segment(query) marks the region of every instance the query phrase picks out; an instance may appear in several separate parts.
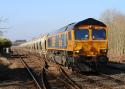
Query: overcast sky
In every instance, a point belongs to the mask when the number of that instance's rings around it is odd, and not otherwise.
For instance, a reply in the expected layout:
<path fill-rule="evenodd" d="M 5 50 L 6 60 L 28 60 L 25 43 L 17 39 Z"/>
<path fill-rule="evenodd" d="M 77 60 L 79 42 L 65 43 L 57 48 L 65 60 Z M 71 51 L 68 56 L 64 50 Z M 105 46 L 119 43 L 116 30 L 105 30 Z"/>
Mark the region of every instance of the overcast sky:
<path fill-rule="evenodd" d="M 31 39 L 36 36 L 43 33 L 52 32 L 52 31 L 60 28 L 70 23 L 80 21 L 87 18 L 92 17 L 97 19 L 100 17 L 101 13 L 108 9 L 118 9 L 116 10 L 123 12 L 121 13 L 125 13 L 125 0 L 0 0 L 0 19 L 1 17 L 4 21 L 1 23 L 0 24 L 0 28 L 3 27 L 10 27 L 7 29 L 0 29 L 3 30 L 5 32 L 4 35 L 14 41 L 14 40 L 19 39 Z"/>

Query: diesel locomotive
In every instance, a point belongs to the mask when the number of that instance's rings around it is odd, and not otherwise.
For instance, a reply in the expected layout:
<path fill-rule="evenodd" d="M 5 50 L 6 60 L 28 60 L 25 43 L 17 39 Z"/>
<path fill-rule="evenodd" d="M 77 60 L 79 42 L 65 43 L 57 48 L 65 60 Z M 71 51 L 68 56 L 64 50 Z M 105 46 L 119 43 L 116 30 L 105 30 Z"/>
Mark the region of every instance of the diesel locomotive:
<path fill-rule="evenodd" d="M 44 54 L 49 61 L 55 62 L 62 65 L 69 66 L 74 69 L 78 68 L 79 69 L 84 71 L 89 70 L 97 69 L 99 65 L 103 65 L 107 63 L 108 61 L 107 53 L 108 51 L 108 27 L 102 22 L 92 18 L 89 18 L 82 21 L 76 23 L 72 23 L 60 29 L 56 30 L 56 31 L 45 35 L 37 39 L 33 40 L 19 46 L 24 47 L 29 49 L 32 51 L 38 52 L 39 53 Z"/>

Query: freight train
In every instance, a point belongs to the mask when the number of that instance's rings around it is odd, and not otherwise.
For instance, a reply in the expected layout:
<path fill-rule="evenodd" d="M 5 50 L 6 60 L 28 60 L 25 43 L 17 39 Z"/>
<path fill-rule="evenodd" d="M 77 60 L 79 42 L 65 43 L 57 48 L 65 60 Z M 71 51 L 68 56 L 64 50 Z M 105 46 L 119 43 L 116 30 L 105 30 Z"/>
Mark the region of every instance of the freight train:
<path fill-rule="evenodd" d="M 70 67 L 73 69 L 79 69 L 83 71 L 86 71 L 95 70 L 100 67 L 99 66 L 99 65 L 103 65 L 107 63 L 108 61 L 107 53 L 108 51 L 108 27 L 102 22 L 92 18 L 89 18 L 82 21 L 76 23 L 72 23 L 66 26 L 51 33 L 49 33 L 43 36 L 20 45 L 20 47 L 28 49 L 31 51 L 34 51 L 39 53 L 44 54 L 49 61 L 53 62 L 66 66 Z"/>

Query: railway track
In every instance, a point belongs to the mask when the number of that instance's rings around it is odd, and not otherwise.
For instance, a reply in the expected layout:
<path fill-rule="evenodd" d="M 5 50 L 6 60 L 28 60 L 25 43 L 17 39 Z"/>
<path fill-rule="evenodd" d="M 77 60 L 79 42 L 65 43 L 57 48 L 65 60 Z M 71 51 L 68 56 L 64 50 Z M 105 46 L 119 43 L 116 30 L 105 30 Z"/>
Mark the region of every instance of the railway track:
<path fill-rule="evenodd" d="M 125 80 L 120 79 L 115 76 L 119 76 L 118 75 L 114 75 L 114 77 L 111 75 L 103 73 L 99 73 L 90 75 L 88 74 L 74 73 L 70 75 L 66 74 L 65 70 L 60 66 L 59 68 L 60 76 L 54 76 L 50 74 L 48 68 L 44 67 L 47 65 L 45 65 L 42 70 L 41 78 L 42 84 L 42 88 L 45 89 L 85 89 L 83 88 L 88 89 L 96 89 L 94 88 L 103 89 L 115 89 L 113 88 L 119 89 L 120 86 L 122 87 L 120 89 L 125 88 Z M 45 59 L 38 57 L 38 58 L 40 62 L 44 62 L 44 64 L 46 64 Z M 124 70 L 120 70 L 113 68 L 109 68 L 116 71 L 122 71 Z M 111 70 L 105 70 L 107 72 Z M 38 56 L 37 54 L 36 56 Z M 123 75 L 125 75 L 124 73 Z M 117 87 L 119 88 L 116 88 Z"/>
<path fill-rule="evenodd" d="M 47 86 L 46 81 L 44 77 L 45 77 L 45 73 L 44 68 L 42 69 L 41 67 L 41 71 L 43 72 L 39 73 L 39 76 L 36 75 L 38 74 L 34 74 L 36 73 L 32 71 L 28 64 L 24 59 L 25 58 L 27 58 L 26 55 L 22 54 L 20 55 L 16 50 L 15 54 L 13 54 L 12 53 L 11 58 L 19 58 L 21 62 L 27 70 L 27 71 L 33 80 L 34 84 L 36 89 L 49 89 Z M 31 62 L 33 62 L 32 60 Z"/>
<path fill-rule="evenodd" d="M 61 72 L 59 76 L 53 76 L 53 78 L 52 77 L 51 78 L 49 78 L 49 73 L 48 73 L 49 72 L 48 69 L 45 69 L 45 72 L 46 72 L 46 77 L 45 77 L 45 74 L 44 74 L 44 78 L 46 78 L 47 79 L 47 83 L 45 82 L 46 85 L 48 85 L 49 88 L 46 89 L 82 89 L 82 88 L 80 88 L 80 86 L 75 83 L 75 82 L 66 74 L 65 71 L 60 67 L 60 69 L 59 70 Z M 46 81 L 46 80 L 45 80 Z"/>
<path fill-rule="evenodd" d="M 59 64 L 58 66 L 58 70 L 60 74 L 56 76 L 52 76 L 54 77 L 54 79 L 50 78 L 49 80 L 48 76 L 49 78 L 49 71 L 46 67 L 47 62 L 44 60 L 45 62 L 44 73 L 43 76 L 44 74 L 43 78 L 46 78 L 44 79 L 45 81 L 45 85 L 48 85 L 49 88 L 47 89 L 82 89 L 79 85 L 74 82 L 76 81 L 73 81 L 65 71 Z M 54 80 L 56 81 L 52 83 L 51 81 L 55 81 Z M 57 65 L 56 63 L 55 65 Z"/>
<path fill-rule="evenodd" d="M 82 87 L 86 87 L 86 89 L 90 89 L 88 88 L 93 89 L 97 88 L 100 89 L 114 89 L 116 87 L 120 87 L 120 86 L 124 89 L 125 88 L 124 84 L 125 86 L 125 82 L 121 80 L 114 78 L 104 74 L 98 75 L 92 75 L 80 74 L 79 73 L 72 75 L 73 78 L 77 78 L 77 80 L 79 76 L 79 80 L 80 79 L 82 80 L 77 82 L 79 82 L 79 85 L 81 81 L 82 84 L 83 82 Z"/>
<path fill-rule="evenodd" d="M 65 77 L 62 78 L 66 77 L 64 78 L 68 81 L 65 83 L 69 82 L 68 83 L 67 86 L 68 84 L 71 88 L 72 89 L 81 89 L 81 87 L 72 79 L 68 76 L 64 69 L 60 66 L 60 70 L 61 74 Z M 59 79 L 60 79 L 60 78 L 59 77 Z"/>
<path fill-rule="evenodd" d="M 110 87 L 112 86 L 106 86 L 108 85 L 104 84 L 98 80 L 97 80 L 93 78 L 90 78 L 88 75 L 78 74 L 79 73 L 75 74 L 77 77 L 84 79 L 85 82 L 84 83 L 83 87 L 87 87 L 86 84 L 90 84 L 92 86 L 90 87 L 95 86 L 97 87 L 95 88 L 99 88 L 100 89 L 100 88 L 105 89 L 114 89 Z M 92 89 L 94 89 L 93 87 Z"/>
<path fill-rule="evenodd" d="M 29 67 L 22 57 L 20 55 L 20 60 L 27 70 L 29 74 L 32 78 L 35 84 L 37 89 L 43 89 L 41 85 L 34 74 Z"/>
<path fill-rule="evenodd" d="M 89 74 L 85 73 L 81 74 L 83 73 L 77 73 L 79 72 L 73 74 L 76 75 L 78 77 L 84 79 L 82 80 L 86 80 L 85 81 L 84 85 L 86 85 L 88 83 L 93 86 L 97 86 L 95 88 L 97 87 L 99 89 L 115 89 L 113 88 L 118 89 L 124 89 L 125 87 L 125 79 L 124 75 L 125 77 L 125 72 L 122 70 L 118 70 L 117 68 L 117 70 L 114 68 L 109 68 L 111 69 L 106 71 L 105 69 L 105 72 L 98 72 L 93 74 L 91 73 Z M 115 72 L 113 71 L 121 71 L 123 72 L 119 72 L 118 74 L 110 74 L 111 72 Z M 109 72 L 109 73 L 105 73 L 108 72 Z M 85 87 L 86 87 L 86 86 L 82 86 Z M 94 89 L 93 87 L 92 89 Z M 120 78 L 121 77 L 123 78 Z M 117 87 L 119 88 L 116 88 Z"/>
<path fill-rule="evenodd" d="M 60 76 L 54 76 L 54 78 L 52 78 L 53 77 L 49 74 L 49 70 L 47 68 L 47 62 L 45 62 L 46 61 L 40 58 L 37 59 L 41 62 L 44 62 L 44 67 L 43 65 L 41 68 L 41 73 L 37 74 L 34 74 L 34 73 L 29 66 L 29 62 L 27 62 L 25 58 L 28 58 L 23 55 L 19 55 L 17 52 L 18 55 L 15 56 L 20 58 L 20 60 L 25 67 L 32 78 L 35 84 L 37 89 L 82 89 L 71 79 L 70 78 L 66 73 L 60 65 L 59 68 Z M 35 76 L 38 75 L 40 76 Z M 50 76 L 51 78 L 49 78 Z"/>
<path fill-rule="evenodd" d="M 53 80 L 56 80 L 56 84 L 59 86 L 55 86 L 55 84 L 51 84 L 49 81 L 49 78 L 46 78 L 50 75 L 47 76 L 48 72 L 49 72 L 48 67 L 48 62 L 46 62 L 45 57 L 42 56 L 42 57 L 38 55 L 35 56 L 39 56 L 38 59 L 42 62 L 44 62 L 44 64 L 42 76 L 43 80 L 41 81 L 43 81 L 43 85 L 45 88 L 46 89 L 54 89 L 52 88 L 57 89 L 61 89 L 62 86 L 62 89 L 66 88 L 67 89 L 82 89 L 79 85 L 75 83 L 76 82 L 72 80 L 65 71 L 60 65 L 58 65 L 59 69 L 58 67 L 60 74 L 60 76 L 54 76 L 55 79 Z M 59 81 L 61 85 L 58 85 Z M 57 65 L 56 63 L 55 65 Z"/>
<path fill-rule="evenodd" d="M 24 65 L 26 68 L 28 72 L 32 78 L 36 86 L 36 89 L 51 89 L 49 86 L 46 76 L 45 67 L 45 65 L 42 69 L 41 67 L 41 72 L 38 74 L 34 74 L 36 73 L 32 72 L 28 65 L 22 57 L 20 57 L 21 61 Z M 38 75 L 40 76 L 37 76 Z"/>

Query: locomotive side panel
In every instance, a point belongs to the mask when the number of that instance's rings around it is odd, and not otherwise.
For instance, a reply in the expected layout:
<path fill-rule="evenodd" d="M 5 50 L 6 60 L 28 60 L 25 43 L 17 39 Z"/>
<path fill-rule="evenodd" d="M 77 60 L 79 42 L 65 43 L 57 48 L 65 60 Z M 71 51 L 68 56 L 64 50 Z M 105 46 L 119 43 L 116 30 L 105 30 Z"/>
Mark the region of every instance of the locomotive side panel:
<path fill-rule="evenodd" d="M 55 35 L 49 36 L 46 41 L 46 46 L 47 48 L 45 49 L 50 50 L 67 50 L 67 37 L 66 32 L 62 32 L 64 33 L 59 33 Z"/>

